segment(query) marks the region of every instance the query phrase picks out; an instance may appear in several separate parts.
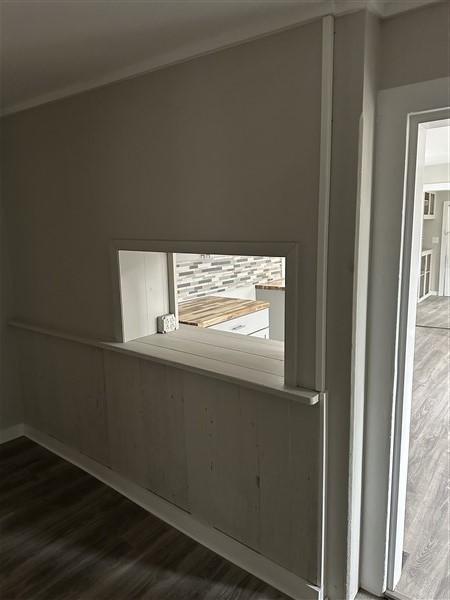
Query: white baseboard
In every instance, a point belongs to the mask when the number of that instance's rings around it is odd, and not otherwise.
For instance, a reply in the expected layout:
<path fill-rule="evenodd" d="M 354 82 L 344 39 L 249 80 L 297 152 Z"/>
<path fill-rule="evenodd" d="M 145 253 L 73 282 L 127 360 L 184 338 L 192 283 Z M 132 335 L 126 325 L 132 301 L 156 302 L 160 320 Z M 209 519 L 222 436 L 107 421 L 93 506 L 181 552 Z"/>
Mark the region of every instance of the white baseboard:
<path fill-rule="evenodd" d="M 439 292 L 431 290 L 424 296 L 419 299 L 418 299 L 417 303 L 419 304 L 431 296 L 437 296 Z"/>
<path fill-rule="evenodd" d="M 8 427 L 9 428 L 0 429 L 0 444 L 2 444 L 23 436 L 24 436 L 24 427 L 23 423 L 12 426 Z"/>
<path fill-rule="evenodd" d="M 186 512 L 149 491 L 127 480 L 109 468 L 104 466 L 49 436 L 37 430 L 27 426 L 21 426 L 25 436 L 82 469 L 154 515 L 236 565 L 296 600 L 323 600 L 323 594 L 321 589 L 311 584 L 256 552 L 215 529 L 199 521 L 190 514 Z"/>

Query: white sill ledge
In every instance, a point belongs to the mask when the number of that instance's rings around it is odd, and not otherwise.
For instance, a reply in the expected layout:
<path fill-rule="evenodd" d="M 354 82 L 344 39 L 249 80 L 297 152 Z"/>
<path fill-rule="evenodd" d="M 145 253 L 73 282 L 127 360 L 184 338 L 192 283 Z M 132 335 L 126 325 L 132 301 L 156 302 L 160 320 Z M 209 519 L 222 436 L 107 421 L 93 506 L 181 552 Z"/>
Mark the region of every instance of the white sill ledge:
<path fill-rule="evenodd" d="M 168 334 L 156 334 L 123 343 L 105 342 L 71 335 L 17 321 L 9 321 L 13 327 L 130 355 L 223 380 L 235 384 L 297 401 L 303 404 L 312 405 L 318 403 L 320 395 L 317 391 L 284 386 L 284 343 L 271 340 L 264 340 L 223 332 L 203 330 L 183 325 L 178 331 Z"/>

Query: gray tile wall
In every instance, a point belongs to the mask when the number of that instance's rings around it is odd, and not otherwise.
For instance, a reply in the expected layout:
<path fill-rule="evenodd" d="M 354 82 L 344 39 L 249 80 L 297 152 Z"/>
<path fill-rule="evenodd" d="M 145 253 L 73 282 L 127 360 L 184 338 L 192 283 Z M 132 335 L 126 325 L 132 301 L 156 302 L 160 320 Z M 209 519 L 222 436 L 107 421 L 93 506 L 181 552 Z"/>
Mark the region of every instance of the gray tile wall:
<path fill-rule="evenodd" d="M 236 256 L 215 255 L 202 259 L 195 254 L 193 260 L 177 263 L 177 284 L 178 298 L 180 302 L 191 298 L 205 296 L 224 291 L 229 288 L 243 287 L 259 283 L 265 283 L 282 278 L 282 259 L 278 257 Z"/>

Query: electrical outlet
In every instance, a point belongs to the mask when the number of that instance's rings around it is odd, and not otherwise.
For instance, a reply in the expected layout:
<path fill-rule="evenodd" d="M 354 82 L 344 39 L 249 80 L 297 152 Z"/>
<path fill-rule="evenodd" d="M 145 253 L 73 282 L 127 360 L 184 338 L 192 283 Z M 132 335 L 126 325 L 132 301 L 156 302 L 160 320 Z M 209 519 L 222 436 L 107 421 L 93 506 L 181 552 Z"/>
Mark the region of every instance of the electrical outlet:
<path fill-rule="evenodd" d="M 435 244 L 439 244 L 439 239 L 441 238 L 437 237 L 432 237 L 432 243 Z"/>

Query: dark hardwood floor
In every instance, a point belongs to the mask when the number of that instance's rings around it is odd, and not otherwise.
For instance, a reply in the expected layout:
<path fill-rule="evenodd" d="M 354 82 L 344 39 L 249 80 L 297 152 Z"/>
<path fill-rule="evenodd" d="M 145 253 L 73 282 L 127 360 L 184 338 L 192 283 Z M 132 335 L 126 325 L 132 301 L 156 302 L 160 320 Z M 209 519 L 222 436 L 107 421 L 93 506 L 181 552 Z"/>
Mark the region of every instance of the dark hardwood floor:
<path fill-rule="evenodd" d="M 99 599 L 204 600 L 289 600 L 285 596 L 166 524 L 81 470 L 25 438 L 0 445 L 0 600 L 95 600 Z"/>

